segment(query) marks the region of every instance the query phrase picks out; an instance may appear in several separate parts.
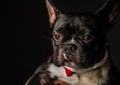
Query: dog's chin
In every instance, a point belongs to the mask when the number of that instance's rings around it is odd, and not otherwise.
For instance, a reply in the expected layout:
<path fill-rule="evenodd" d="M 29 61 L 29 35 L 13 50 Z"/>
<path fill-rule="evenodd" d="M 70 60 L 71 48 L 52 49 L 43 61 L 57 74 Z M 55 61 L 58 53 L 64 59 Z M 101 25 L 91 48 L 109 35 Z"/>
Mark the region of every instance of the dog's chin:
<path fill-rule="evenodd" d="M 72 67 L 76 67 L 77 66 L 74 62 L 70 61 L 66 61 L 60 62 L 59 61 L 55 63 L 54 64 L 59 67 L 64 66 Z"/>
<path fill-rule="evenodd" d="M 64 66 L 75 67 L 76 67 L 76 64 L 74 62 L 70 61 L 68 62 L 64 62 Z"/>

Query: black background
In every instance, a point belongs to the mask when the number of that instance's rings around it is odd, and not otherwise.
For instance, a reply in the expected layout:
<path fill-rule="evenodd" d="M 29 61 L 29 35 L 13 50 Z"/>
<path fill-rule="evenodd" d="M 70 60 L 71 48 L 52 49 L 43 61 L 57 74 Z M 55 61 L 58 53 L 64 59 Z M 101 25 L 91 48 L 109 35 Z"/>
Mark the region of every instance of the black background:
<path fill-rule="evenodd" d="M 1 22 L 2 34 L 2 44 L 0 47 L 0 51 L 1 56 L 6 60 L 2 62 L 3 67 L 2 71 L 6 73 L 1 74 L 3 75 L 2 80 L 4 83 L 4 85 L 8 84 L 11 85 L 24 85 L 25 81 L 29 78 L 37 67 L 38 66 L 48 58 L 52 53 L 52 47 L 50 39 L 52 29 L 49 28 L 49 25 L 47 12 L 44 0 L 6 0 L 2 1 L 3 10 L 1 12 L 1 18 L 2 24 Z M 103 3 L 106 0 L 52 0 L 56 7 L 60 10 L 66 12 L 71 12 L 69 11 L 76 12 L 93 11 L 100 7 Z M 111 47 L 111 56 L 116 66 L 120 69 L 120 17 L 119 15 L 116 25 L 113 27 L 111 29 L 108 33 L 108 39 L 110 43 Z"/>

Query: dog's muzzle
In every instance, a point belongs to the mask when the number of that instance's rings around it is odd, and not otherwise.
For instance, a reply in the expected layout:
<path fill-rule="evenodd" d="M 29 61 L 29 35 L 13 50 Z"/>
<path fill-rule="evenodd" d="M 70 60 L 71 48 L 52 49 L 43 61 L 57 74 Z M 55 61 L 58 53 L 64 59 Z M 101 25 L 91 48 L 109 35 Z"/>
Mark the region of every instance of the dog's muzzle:
<path fill-rule="evenodd" d="M 65 52 L 73 52 L 77 50 L 77 45 L 73 44 L 67 44 L 67 46 L 66 44 L 64 48 Z"/>
<path fill-rule="evenodd" d="M 63 51 L 62 55 L 65 59 L 67 61 L 71 60 L 74 55 L 75 55 L 75 51 L 78 49 L 77 45 L 73 44 L 68 44 L 63 47 L 64 53 Z"/>

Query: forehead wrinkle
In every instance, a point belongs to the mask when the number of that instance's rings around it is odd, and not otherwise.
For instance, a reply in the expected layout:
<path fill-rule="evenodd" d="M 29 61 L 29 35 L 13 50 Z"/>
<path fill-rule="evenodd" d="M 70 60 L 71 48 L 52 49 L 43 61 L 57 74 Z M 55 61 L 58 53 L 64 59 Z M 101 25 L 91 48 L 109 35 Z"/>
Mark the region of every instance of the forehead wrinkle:
<path fill-rule="evenodd" d="M 54 30 L 56 30 L 60 28 L 64 28 L 67 29 L 64 27 L 69 27 L 73 29 L 79 29 L 77 30 L 81 31 L 79 30 L 84 31 L 86 30 L 84 29 L 89 27 L 86 27 L 85 23 L 86 17 L 85 16 L 73 15 L 69 15 L 69 16 L 61 14 L 61 15 L 56 21 L 54 26 Z"/>
<path fill-rule="evenodd" d="M 70 19 L 66 16 L 62 14 L 60 16 L 55 23 L 54 29 L 55 28 L 65 27 L 63 26 L 67 24 L 68 22 L 69 24 Z"/>
<path fill-rule="evenodd" d="M 74 16 L 73 19 L 74 19 L 73 24 L 74 22 L 75 27 L 80 26 L 84 25 L 83 24 L 79 16 Z"/>
<path fill-rule="evenodd" d="M 67 24 L 68 25 L 70 25 L 70 27 L 76 27 L 80 25 L 82 25 L 81 21 L 79 16 L 75 15 L 67 15 L 61 14 L 59 18 L 56 20 L 54 28 L 58 28 L 62 27 Z"/>
<path fill-rule="evenodd" d="M 87 28 L 88 28 L 85 23 L 87 23 L 85 21 L 86 17 L 84 16 L 82 16 L 76 15 L 72 17 L 72 20 L 70 24 L 70 27 L 72 27 L 80 31 L 85 31 L 86 29 Z"/>

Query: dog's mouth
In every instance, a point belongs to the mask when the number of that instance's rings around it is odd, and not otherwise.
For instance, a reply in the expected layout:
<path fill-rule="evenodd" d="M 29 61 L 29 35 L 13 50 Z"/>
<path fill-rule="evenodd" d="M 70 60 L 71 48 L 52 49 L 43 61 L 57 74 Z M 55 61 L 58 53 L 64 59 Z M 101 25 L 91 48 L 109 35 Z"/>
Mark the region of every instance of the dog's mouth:
<path fill-rule="evenodd" d="M 62 55 L 66 62 L 67 61 L 71 61 L 72 57 L 72 54 L 70 54 L 62 53 Z"/>
<path fill-rule="evenodd" d="M 76 55 L 71 53 L 67 54 L 69 53 L 62 53 L 63 63 L 65 66 L 76 66 L 75 61 L 75 59 Z"/>

